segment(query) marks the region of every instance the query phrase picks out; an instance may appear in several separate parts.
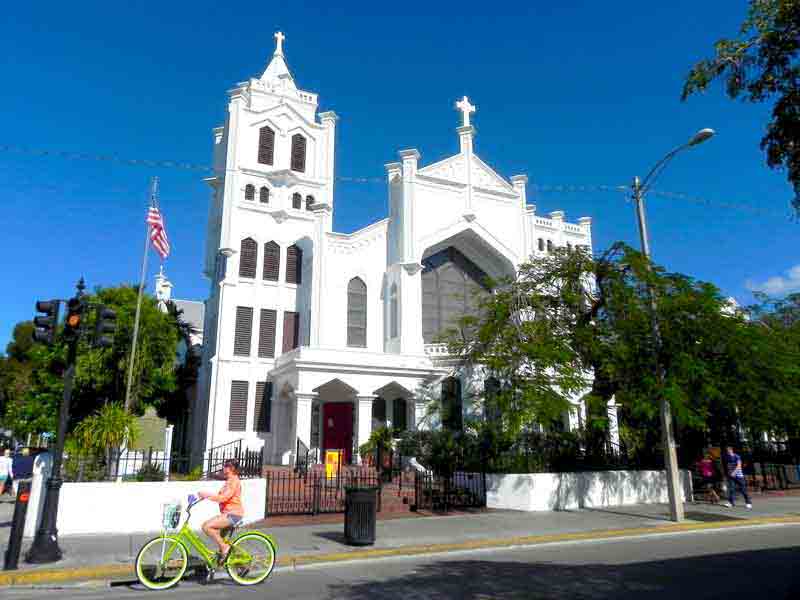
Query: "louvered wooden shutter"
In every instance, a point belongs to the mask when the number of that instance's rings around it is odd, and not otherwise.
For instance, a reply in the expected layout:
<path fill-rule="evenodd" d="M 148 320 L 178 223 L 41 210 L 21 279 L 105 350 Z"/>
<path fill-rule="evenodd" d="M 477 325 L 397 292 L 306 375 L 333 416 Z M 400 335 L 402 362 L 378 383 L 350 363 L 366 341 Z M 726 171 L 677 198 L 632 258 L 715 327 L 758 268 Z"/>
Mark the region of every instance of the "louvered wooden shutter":
<path fill-rule="evenodd" d="M 390 291 L 390 338 L 394 338 L 398 337 L 399 322 L 398 307 L 397 288 L 396 284 L 392 284 Z"/>
<path fill-rule="evenodd" d="M 236 315 L 234 347 L 234 355 L 239 356 L 249 356 L 250 352 L 252 331 L 253 307 L 247 307 L 237 306 Z"/>
<path fill-rule="evenodd" d="M 264 186 L 260 188 L 260 198 L 259 198 L 261 203 L 268 204 L 269 202 L 270 193 L 269 189 L 265 186 Z"/>
<path fill-rule="evenodd" d="M 255 196 L 255 186 L 251 184 L 247 184 L 245 188 L 245 200 L 251 201 L 254 200 Z"/>
<path fill-rule="evenodd" d="M 295 245 L 293 245 L 287 248 L 286 282 L 288 283 L 301 284 L 302 250 Z"/>
<path fill-rule="evenodd" d="M 232 381 L 231 392 L 229 416 L 229 431 L 245 431 L 246 427 L 248 392 L 248 381 Z"/>
<path fill-rule="evenodd" d="M 315 202 L 314 197 L 311 195 L 307 195 L 306 198 L 306 210 L 308 211 L 312 210 L 312 208 Z"/>
<path fill-rule="evenodd" d="M 305 172 L 306 156 L 306 140 L 301 134 L 296 134 L 292 136 L 291 153 L 291 169 L 300 172 Z"/>
<path fill-rule="evenodd" d="M 257 382 L 256 387 L 256 395 L 255 402 L 253 430 L 257 432 L 269 432 L 271 424 L 271 410 L 272 382 Z"/>
<path fill-rule="evenodd" d="M 302 205 L 302 195 L 299 193 L 294 193 L 292 197 L 292 208 L 295 209 L 301 209 Z"/>
<path fill-rule="evenodd" d="M 284 312 L 283 335 L 283 352 L 286 353 L 298 347 L 299 343 L 299 313 L 295 312 Z"/>
<path fill-rule="evenodd" d="M 248 278 L 255 278 L 257 265 L 257 242 L 249 237 L 241 241 L 240 248 L 239 277 Z"/>
<path fill-rule="evenodd" d="M 259 133 L 258 162 L 262 164 L 273 165 L 274 159 L 274 141 L 275 135 L 273 130 L 269 126 L 265 126 L 260 129 Z"/>
<path fill-rule="evenodd" d="M 277 317 L 277 312 L 272 309 L 262 309 L 260 312 L 258 351 L 258 357 L 263 358 L 274 358 L 275 354 L 276 321 Z"/>
<path fill-rule="evenodd" d="M 280 253 L 280 247 L 276 242 L 270 241 L 264 245 L 263 279 L 270 281 L 278 281 L 279 277 Z"/>
<path fill-rule="evenodd" d="M 547 240 L 546 244 L 547 250 L 547 252 L 552 252 L 553 248 L 553 244 L 551 240 Z"/>
<path fill-rule="evenodd" d="M 361 279 L 356 277 L 351 280 L 348 285 L 347 310 L 347 345 L 353 347 L 366 347 L 367 305 L 367 287 Z"/>
<path fill-rule="evenodd" d="M 543 238 L 539 238 L 538 241 L 538 250 L 540 251 L 544 251 L 545 247 Z"/>

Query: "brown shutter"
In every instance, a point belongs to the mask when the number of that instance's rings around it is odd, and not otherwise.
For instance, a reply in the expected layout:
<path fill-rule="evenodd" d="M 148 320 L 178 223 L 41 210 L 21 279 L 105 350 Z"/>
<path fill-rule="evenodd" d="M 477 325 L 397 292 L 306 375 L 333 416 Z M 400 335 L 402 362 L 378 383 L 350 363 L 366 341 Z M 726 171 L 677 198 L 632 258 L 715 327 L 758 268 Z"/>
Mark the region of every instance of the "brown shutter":
<path fill-rule="evenodd" d="M 271 410 L 272 382 L 257 382 L 256 387 L 256 395 L 255 402 L 253 430 L 257 432 L 269 432 L 271 423 Z"/>
<path fill-rule="evenodd" d="M 301 134 L 296 134 L 292 136 L 291 153 L 291 169 L 300 172 L 305 172 L 306 156 L 306 140 Z"/>
<path fill-rule="evenodd" d="M 248 278 L 255 278 L 257 265 L 257 242 L 251 238 L 247 238 L 241 241 L 240 248 L 239 277 Z"/>
<path fill-rule="evenodd" d="M 277 311 L 270 309 L 261 309 L 260 314 L 258 353 L 258 357 L 263 358 L 274 358 L 275 354 L 276 321 L 277 317 Z"/>
<path fill-rule="evenodd" d="M 287 248 L 286 282 L 288 283 L 301 284 L 302 250 L 295 245 L 293 245 Z"/>
<path fill-rule="evenodd" d="M 253 307 L 247 307 L 237 306 L 236 313 L 234 348 L 234 356 L 249 356 L 250 352 L 252 331 Z"/>
<path fill-rule="evenodd" d="M 264 245 L 263 279 L 270 281 L 278 281 L 279 277 L 280 253 L 280 247 L 276 242 L 271 241 Z"/>
<path fill-rule="evenodd" d="M 273 165 L 274 159 L 274 141 L 275 135 L 273 130 L 269 126 L 264 126 L 259 131 L 258 162 L 262 164 Z"/>
<path fill-rule="evenodd" d="M 270 193 L 269 189 L 265 186 L 264 186 L 260 188 L 260 199 L 259 197 L 260 202 L 265 204 L 269 203 L 269 199 Z"/>
<path fill-rule="evenodd" d="M 245 431 L 246 427 L 248 391 L 249 386 L 247 381 L 232 381 L 231 392 L 229 416 L 229 431 Z"/>
<path fill-rule="evenodd" d="M 255 199 L 255 186 L 251 184 L 247 184 L 245 187 L 245 200 L 251 201 Z"/>
<path fill-rule="evenodd" d="M 299 193 L 294 193 L 292 197 L 292 208 L 295 209 L 301 209 L 302 207 L 302 195 Z"/>
<path fill-rule="evenodd" d="M 299 313 L 295 312 L 284 312 L 283 335 L 283 353 L 288 352 L 298 347 L 299 343 Z"/>

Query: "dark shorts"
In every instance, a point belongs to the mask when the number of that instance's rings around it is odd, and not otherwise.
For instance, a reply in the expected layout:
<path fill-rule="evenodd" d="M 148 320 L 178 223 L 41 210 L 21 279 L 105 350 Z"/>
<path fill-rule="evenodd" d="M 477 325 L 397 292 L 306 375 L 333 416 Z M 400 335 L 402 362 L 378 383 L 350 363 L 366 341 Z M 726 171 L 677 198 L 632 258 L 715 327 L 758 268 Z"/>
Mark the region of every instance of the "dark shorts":
<path fill-rule="evenodd" d="M 229 520 L 230 524 L 231 527 L 235 527 L 239 525 L 243 519 L 243 517 L 241 516 L 228 513 L 225 513 L 224 516 Z"/>

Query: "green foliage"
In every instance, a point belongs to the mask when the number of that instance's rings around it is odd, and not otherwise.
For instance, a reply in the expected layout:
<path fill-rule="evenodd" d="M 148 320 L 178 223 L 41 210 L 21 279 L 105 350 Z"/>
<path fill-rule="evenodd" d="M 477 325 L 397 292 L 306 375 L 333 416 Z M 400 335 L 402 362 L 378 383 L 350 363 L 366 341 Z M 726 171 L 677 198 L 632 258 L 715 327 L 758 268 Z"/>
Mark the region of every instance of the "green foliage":
<path fill-rule="evenodd" d="M 394 430 L 385 426 L 382 426 L 372 431 L 367 441 L 359 447 L 359 454 L 363 460 L 374 454 L 377 448 L 381 448 L 383 451 L 388 452 L 392 450 L 394 434 Z"/>
<path fill-rule="evenodd" d="M 139 431 L 136 417 L 125 410 L 123 405 L 119 403 L 110 403 L 102 407 L 94 414 L 81 421 L 74 429 L 73 436 L 85 449 L 100 451 L 118 448 L 124 444 L 131 446 L 135 444 Z"/>
<path fill-rule="evenodd" d="M 60 401 L 63 393 L 62 375 L 66 353 L 64 344 L 60 341 L 51 348 L 31 341 L 32 323 L 26 322 L 17 325 L 5 357 L 0 357 L 0 408 L 3 425 L 15 431 L 17 435 L 55 431 Z M 163 415 L 174 420 L 186 411 L 186 389 L 196 382 L 198 357 L 190 352 L 184 365 L 176 365 L 176 354 L 180 340 L 188 340 L 188 327 L 174 307 L 166 313 L 160 311 L 153 297 L 145 295 L 143 299 L 134 375 L 134 403 L 140 410 L 143 405 L 152 405 Z M 92 348 L 86 338 L 79 343 L 71 413 L 72 427 L 105 403 L 124 402 L 138 288 L 130 286 L 97 289 L 93 295 L 86 296 L 88 301 L 103 304 L 117 312 L 117 326 L 113 346 L 109 348 Z M 85 322 L 88 333 L 93 331 L 95 312 L 90 309 Z"/>
<path fill-rule="evenodd" d="M 750 0 L 749 11 L 737 38 L 719 40 L 715 45 L 715 57 L 698 61 L 691 70 L 684 85 L 682 96 L 684 100 L 691 95 L 706 90 L 714 80 L 724 79 L 726 94 L 733 99 L 741 98 L 754 103 L 773 101 L 772 116 L 761 142 L 761 148 L 766 151 L 767 163 L 771 168 L 785 167 L 795 192 L 793 203 L 795 210 L 800 214 L 800 132 L 798 125 L 800 110 L 800 65 L 797 60 L 800 47 L 800 0 Z"/>
<path fill-rule="evenodd" d="M 135 475 L 135 480 L 140 482 L 153 481 L 165 481 L 165 473 L 159 466 L 151 463 L 145 463 Z"/>

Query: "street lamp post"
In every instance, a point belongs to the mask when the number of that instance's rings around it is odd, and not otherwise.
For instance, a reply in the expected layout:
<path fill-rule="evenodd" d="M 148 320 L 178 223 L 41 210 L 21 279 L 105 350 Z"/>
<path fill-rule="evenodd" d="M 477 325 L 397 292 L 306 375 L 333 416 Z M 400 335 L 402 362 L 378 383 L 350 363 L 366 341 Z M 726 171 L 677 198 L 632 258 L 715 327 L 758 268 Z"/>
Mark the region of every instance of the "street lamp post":
<path fill-rule="evenodd" d="M 683 504 L 680 499 L 680 491 L 679 476 L 671 410 L 670 404 L 663 394 L 664 372 L 660 359 L 660 352 L 662 343 L 657 314 L 656 290 L 648 282 L 648 291 L 651 314 L 651 324 L 655 349 L 656 363 L 656 373 L 660 395 L 659 401 L 665 468 L 667 480 L 671 520 L 678 522 L 684 519 Z M 674 156 L 711 138 L 714 134 L 713 129 L 701 129 L 686 143 L 673 150 L 662 158 L 651 170 L 642 182 L 637 175 L 634 179 L 632 189 L 636 208 L 642 253 L 648 260 L 649 270 L 651 256 L 644 204 L 644 195 Z"/>

